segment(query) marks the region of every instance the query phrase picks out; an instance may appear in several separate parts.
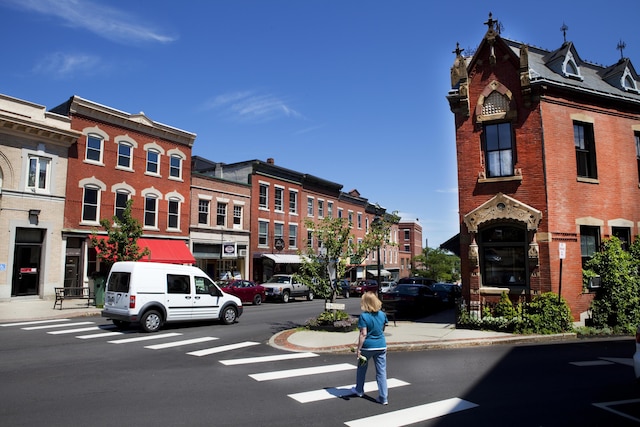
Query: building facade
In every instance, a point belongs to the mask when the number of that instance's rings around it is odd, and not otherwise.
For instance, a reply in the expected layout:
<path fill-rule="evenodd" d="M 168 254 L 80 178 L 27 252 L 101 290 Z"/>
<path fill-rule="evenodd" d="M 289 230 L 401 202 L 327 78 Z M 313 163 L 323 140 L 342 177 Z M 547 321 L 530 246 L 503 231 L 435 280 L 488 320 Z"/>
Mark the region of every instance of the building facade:
<path fill-rule="evenodd" d="M 353 225 L 354 244 L 362 241 L 376 215 L 376 209 L 354 189 L 348 193 L 342 192 L 342 185 L 318 177 L 277 166 L 272 158 L 265 161 L 253 160 L 230 164 L 219 163 L 213 168 L 198 171 L 226 181 L 231 181 L 250 186 L 251 200 L 249 208 L 250 223 L 249 266 L 249 279 L 263 283 L 275 273 L 294 273 L 300 263 L 299 252 L 306 252 L 307 246 L 320 250 L 321 242 L 314 241 L 313 234 L 306 226 L 306 219 L 315 222 L 327 217 L 347 218 Z M 377 276 L 378 255 L 376 251 L 356 265 L 350 265 L 350 279 Z M 391 277 L 388 267 L 394 269 L 398 263 L 397 246 L 393 252 L 390 247 L 381 249 L 381 253 L 389 262 L 380 266 L 383 277 Z M 397 230 L 390 234 L 397 236 Z"/>
<path fill-rule="evenodd" d="M 483 304 L 497 300 L 502 292 L 507 292 L 512 300 L 525 299 L 550 291 L 561 294 L 568 302 L 575 320 L 585 319 L 593 295 L 588 286 L 583 285 L 582 267 L 606 237 L 617 236 L 628 243 L 637 234 L 640 223 L 640 98 L 637 74 L 629 59 L 622 57 L 615 65 L 603 66 L 583 61 L 573 43 L 565 40 L 557 50 L 545 50 L 501 37 L 491 14 L 485 25 L 489 28 L 474 54 L 466 58 L 458 47 L 451 73 L 452 88 L 447 97 L 455 117 L 459 196 L 460 230 L 459 234 L 463 292 L 473 311 L 479 312 Z"/>
<path fill-rule="evenodd" d="M 143 228 L 143 235 L 138 244 L 149 249 L 151 253 L 146 260 L 192 264 L 195 260 L 188 248 L 190 217 L 191 150 L 197 135 L 153 121 L 142 113 L 130 114 L 73 95 L 67 102 L 50 110 L 71 119 L 71 128 L 82 134 L 69 150 L 69 166 L 67 175 L 64 226 L 62 233 L 65 275 L 65 284 L 72 286 L 90 286 L 90 277 L 101 272 L 102 267 L 90 240 L 91 232 L 106 235 L 100 224 L 100 219 L 110 219 L 123 213 L 128 201 L 132 200 L 132 216 L 140 222 Z"/>
<path fill-rule="evenodd" d="M 399 254 L 398 278 L 409 277 L 413 269 L 418 269 L 422 266 L 415 265 L 415 257 L 422 254 L 423 247 L 422 244 L 422 226 L 418 220 L 413 220 L 401 219 L 398 225 L 398 238 L 397 243 Z"/>
<path fill-rule="evenodd" d="M 216 164 L 200 157 L 193 155 L 192 160 L 190 239 L 192 251 L 196 261 L 196 265 L 217 281 L 232 278 L 251 278 L 249 268 L 249 254 L 251 223 L 251 187 L 247 184 L 230 181 L 208 175 L 208 171 L 215 171 Z"/>
<path fill-rule="evenodd" d="M 64 259 L 61 255 L 63 246 L 62 235 L 64 215 L 68 151 L 76 142 L 81 133 L 72 130 L 70 121 L 67 117 L 47 112 L 45 107 L 0 94 L 0 231 L 4 237 L 0 245 L 0 300 L 25 297 L 53 297 L 55 288 L 64 286 Z"/>

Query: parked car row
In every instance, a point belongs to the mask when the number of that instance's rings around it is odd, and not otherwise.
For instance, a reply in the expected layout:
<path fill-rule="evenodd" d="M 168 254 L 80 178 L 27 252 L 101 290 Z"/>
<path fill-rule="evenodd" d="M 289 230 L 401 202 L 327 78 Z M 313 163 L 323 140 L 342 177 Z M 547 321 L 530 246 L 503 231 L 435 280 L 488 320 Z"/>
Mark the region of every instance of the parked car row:
<path fill-rule="evenodd" d="M 455 303 L 462 295 L 461 289 L 459 285 L 448 283 L 442 283 L 436 282 L 432 279 L 421 277 L 409 277 L 400 279 L 394 289 L 388 292 L 382 293 L 382 300 L 386 309 L 403 314 L 414 316 L 426 315 L 431 313 L 442 307 L 453 307 Z"/>

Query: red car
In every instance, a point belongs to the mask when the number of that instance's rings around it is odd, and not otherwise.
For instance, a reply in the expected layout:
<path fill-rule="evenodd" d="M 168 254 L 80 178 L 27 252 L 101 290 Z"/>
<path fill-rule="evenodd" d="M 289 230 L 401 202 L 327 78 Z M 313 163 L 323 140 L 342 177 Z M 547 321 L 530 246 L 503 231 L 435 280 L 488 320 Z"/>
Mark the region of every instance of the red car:
<path fill-rule="evenodd" d="M 260 305 L 265 299 L 265 288 L 250 281 L 244 280 L 232 280 L 221 284 L 220 285 L 221 289 L 225 292 L 238 297 L 244 303 L 252 303 L 255 305 Z"/>

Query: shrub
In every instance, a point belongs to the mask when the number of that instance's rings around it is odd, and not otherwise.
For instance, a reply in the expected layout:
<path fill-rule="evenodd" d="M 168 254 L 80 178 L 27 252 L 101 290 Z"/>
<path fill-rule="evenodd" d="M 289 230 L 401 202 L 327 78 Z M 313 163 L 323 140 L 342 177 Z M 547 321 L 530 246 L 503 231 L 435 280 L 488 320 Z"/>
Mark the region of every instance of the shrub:
<path fill-rule="evenodd" d="M 564 298 L 559 298 L 557 294 L 550 292 L 536 296 L 530 303 L 523 304 L 522 315 L 520 321 L 515 330 L 520 333 L 551 334 L 561 333 L 573 330 L 573 325 L 571 313 L 568 304 Z"/>
<path fill-rule="evenodd" d="M 499 302 L 495 306 L 493 315 L 496 317 L 501 317 L 512 318 L 517 315 L 516 309 L 514 307 L 512 302 L 509 298 L 507 292 L 502 292 Z"/>

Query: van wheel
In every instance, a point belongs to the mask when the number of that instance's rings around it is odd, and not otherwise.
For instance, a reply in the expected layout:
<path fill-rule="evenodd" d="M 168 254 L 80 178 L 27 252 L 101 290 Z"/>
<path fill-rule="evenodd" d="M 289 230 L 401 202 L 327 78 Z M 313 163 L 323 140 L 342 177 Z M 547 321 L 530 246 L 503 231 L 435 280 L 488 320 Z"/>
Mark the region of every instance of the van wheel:
<path fill-rule="evenodd" d="M 260 294 L 256 294 L 254 297 L 253 302 L 254 305 L 261 305 L 262 301 L 262 298 Z"/>
<path fill-rule="evenodd" d="M 161 315 L 158 311 L 154 310 L 149 310 L 141 316 L 140 322 L 141 326 L 144 331 L 149 333 L 158 331 L 162 325 L 163 320 Z"/>
<path fill-rule="evenodd" d="M 288 303 L 290 299 L 290 296 L 288 291 L 284 291 L 282 295 L 282 300 L 284 303 Z"/>
<path fill-rule="evenodd" d="M 126 329 L 130 326 L 130 322 L 128 322 L 120 320 L 112 320 L 113 324 L 119 329 Z"/>
<path fill-rule="evenodd" d="M 307 295 L 307 299 L 308 301 L 312 301 L 314 297 L 314 295 L 312 291 L 309 291 Z"/>
<path fill-rule="evenodd" d="M 221 319 L 224 324 L 228 325 L 232 324 L 236 321 L 237 317 L 237 312 L 235 308 L 233 306 L 229 305 L 224 308 L 222 314 Z"/>

